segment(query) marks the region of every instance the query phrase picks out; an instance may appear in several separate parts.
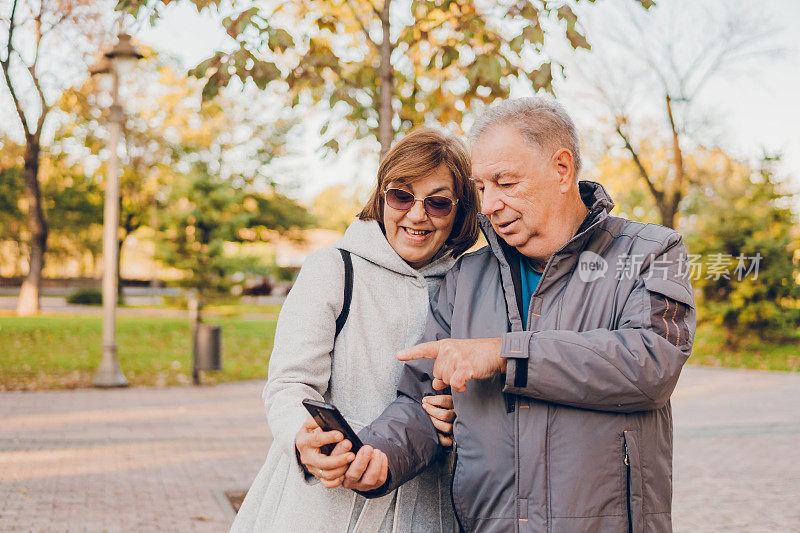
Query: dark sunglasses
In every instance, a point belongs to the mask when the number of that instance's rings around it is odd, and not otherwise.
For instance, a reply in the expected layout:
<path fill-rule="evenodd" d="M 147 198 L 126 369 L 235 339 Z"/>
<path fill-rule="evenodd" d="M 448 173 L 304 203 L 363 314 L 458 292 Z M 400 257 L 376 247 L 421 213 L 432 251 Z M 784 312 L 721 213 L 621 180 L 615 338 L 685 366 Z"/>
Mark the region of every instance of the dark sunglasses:
<path fill-rule="evenodd" d="M 384 193 L 387 204 L 394 209 L 401 211 L 406 211 L 411 209 L 417 201 L 422 201 L 425 212 L 430 216 L 440 218 L 449 215 L 453 207 L 459 201 L 440 195 L 431 195 L 421 199 L 416 197 L 409 192 L 401 189 L 393 188 L 388 188 Z"/>

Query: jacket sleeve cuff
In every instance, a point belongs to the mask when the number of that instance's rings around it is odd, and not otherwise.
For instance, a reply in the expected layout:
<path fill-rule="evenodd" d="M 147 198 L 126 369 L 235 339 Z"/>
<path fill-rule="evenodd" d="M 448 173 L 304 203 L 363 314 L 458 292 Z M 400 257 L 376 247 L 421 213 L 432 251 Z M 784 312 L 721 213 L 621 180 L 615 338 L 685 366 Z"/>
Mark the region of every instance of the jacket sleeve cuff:
<path fill-rule="evenodd" d="M 391 479 L 391 474 L 390 470 L 387 474 L 387 478 L 385 482 L 379 487 L 375 489 L 367 491 L 360 491 L 356 490 L 357 493 L 369 499 L 380 497 L 389 493 L 390 492 L 389 488 L 392 484 Z"/>
<path fill-rule="evenodd" d="M 396 400 L 386 408 L 380 417 L 357 433 L 363 444 L 371 446 L 384 452 L 388 459 L 388 468 L 389 476 L 386 483 L 377 489 L 362 494 L 371 498 L 387 494 L 418 474 L 436 458 L 441 449 L 437 434 L 429 416 L 417 401 L 400 393 Z"/>
<path fill-rule="evenodd" d="M 524 388 L 527 386 L 528 370 L 528 361 L 530 353 L 530 342 L 534 332 L 528 331 L 522 331 L 518 332 L 509 332 L 503 335 L 502 339 L 500 356 L 506 359 L 506 381 L 505 388 Z"/>
<path fill-rule="evenodd" d="M 354 491 L 369 499 L 384 496 L 396 488 L 392 482 L 392 470 L 396 471 L 401 467 L 397 459 L 397 454 L 392 453 L 393 446 L 389 441 L 382 438 L 370 430 L 369 425 L 357 434 L 364 445 L 369 445 L 384 452 L 387 456 L 388 464 L 387 480 L 378 488 L 367 491 Z"/>

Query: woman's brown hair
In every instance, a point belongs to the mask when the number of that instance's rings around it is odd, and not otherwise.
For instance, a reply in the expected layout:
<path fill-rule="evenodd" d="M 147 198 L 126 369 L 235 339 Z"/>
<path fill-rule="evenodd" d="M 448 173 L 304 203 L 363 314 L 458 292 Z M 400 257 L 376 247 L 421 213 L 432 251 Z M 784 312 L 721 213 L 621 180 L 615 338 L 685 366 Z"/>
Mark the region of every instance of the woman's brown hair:
<path fill-rule="evenodd" d="M 394 145 L 379 165 L 377 184 L 369 200 L 357 217 L 362 220 L 377 220 L 383 229 L 384 206 L 383 195 L 389 183 L 406 185 L 428 176 L 443 164 L 448 168 L 452 177 L 457 209 L 452 231 L 444 245 L 444 249 L 451 251 L 454 257 L 458 257 L 475 243 L 479 234 L 477 219 L 479 202 L 476 188 L 471 178 L 471 163 L 467 147 L 461 139 L 433 128 L 424 127 L 412 131 Z"/>

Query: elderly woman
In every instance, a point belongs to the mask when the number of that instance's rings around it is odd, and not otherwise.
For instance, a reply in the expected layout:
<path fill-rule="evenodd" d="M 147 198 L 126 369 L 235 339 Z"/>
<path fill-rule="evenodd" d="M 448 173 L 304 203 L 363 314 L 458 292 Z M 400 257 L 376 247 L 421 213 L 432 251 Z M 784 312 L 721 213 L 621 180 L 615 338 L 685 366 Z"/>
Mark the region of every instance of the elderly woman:
<path fill-rule="evenodd" d="M 461 139 L 425 127 L 408 134 L 393 147 L 380 164 L 376 188 L 366 206 L 336 245 L 309 255 L 280 313 L 269 368 L 269 379 L 263 394 L 274 443 L 234 522 L 232 531 L 301 531 L 364 532 L 447 531 L 453 528 L 449 470 L 442 460 L 390 495 L 370 500 L 340 486 L 347 463 L 333 464 L 334 458 L 353 459 L 339 433 L 322 431 L 300 404 L 306 397 L 335 404 L 356 432 L 376 418 L 394 398 L 402 364 L 395 359 L 396 352 L 417 342 L 426 321 L 429 298 L 457 257 L 473 245 L 477 238 L 477 193 L 470 179 L 470 159 Z M 451 438 L 453 413 L 450 396 L 429 397 L 428 410 L 444 444 Z M 353 272 L 352 299 L 346 322 L 337 336 L 335 324 L 343 306 L 345 288 L 343 258 L 338 248 L 351 252 Z M 330 457 L 321 452 L 322 445 L 337 442 L 339 447 Z"/>

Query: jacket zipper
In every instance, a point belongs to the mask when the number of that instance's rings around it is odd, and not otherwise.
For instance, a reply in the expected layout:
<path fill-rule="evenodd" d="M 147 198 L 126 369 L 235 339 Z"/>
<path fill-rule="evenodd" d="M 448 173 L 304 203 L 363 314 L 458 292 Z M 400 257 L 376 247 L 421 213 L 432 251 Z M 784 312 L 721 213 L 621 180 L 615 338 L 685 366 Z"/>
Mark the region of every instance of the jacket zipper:
<path fill-rule="evenodd" d="M 624 463 L 626 471 L 626 504 L 628 524 L 628 531 L 633 532 L 633 519 L 631 511 L 631 473 L 629 453 L 627 442 L 626 440 L 624 443 Z"/>
<path fill-rule="evenodd" d="M 454 484 L 455 480 L 458 461 L 457 445 L 454 441 L 453 445 L 454 461 L 452 474 L 451 478 L 450 489 L 450 493 L 454 516 L 456 520 L 458 527 L 459 533 L 465 531 L 459 517 L 458 512 L 456 505 L 454 493 Z"/>
<path fill-rule="evenodd" d="M 514 409 L 515 420 L 514 433 L 515 441 L 514 445 L 515 455 L 515 476 L 516 502 L 515 531 L 519 532 L 520 516 L 520 476 L 519 437 L 519 413 L 520 411 L 515 404 Z"/>

